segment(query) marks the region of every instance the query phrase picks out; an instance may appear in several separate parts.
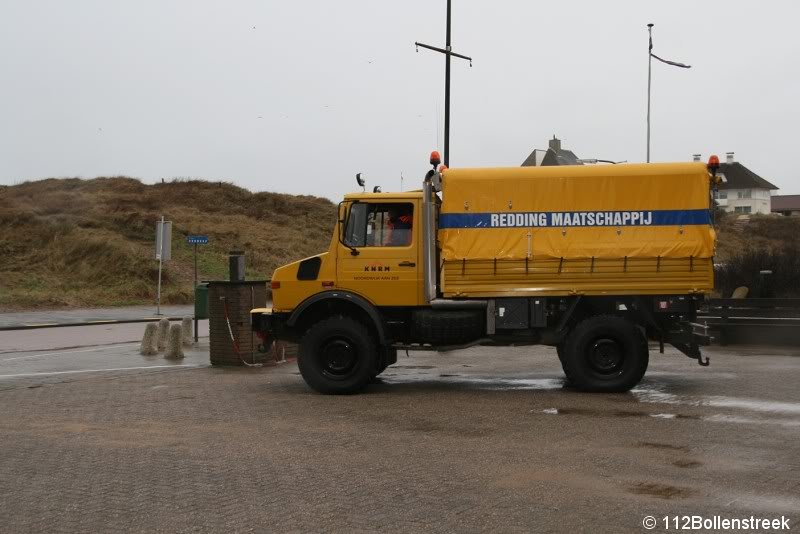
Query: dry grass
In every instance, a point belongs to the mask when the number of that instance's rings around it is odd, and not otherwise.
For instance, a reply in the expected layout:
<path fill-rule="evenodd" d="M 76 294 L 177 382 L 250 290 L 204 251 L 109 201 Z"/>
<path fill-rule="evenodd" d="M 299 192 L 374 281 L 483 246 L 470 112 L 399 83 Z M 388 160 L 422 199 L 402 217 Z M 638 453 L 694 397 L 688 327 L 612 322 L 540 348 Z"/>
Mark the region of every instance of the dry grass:
<path fill-rule="evenodd" d="M 718 293 L 728 297 L 737 286 L 747 286 L 750 290 L 750 297 L 800 297 L 800 218 L 794 217 L 769 216 L 757 215 L 751 216 L 748 223 L 737 223 L 737 217 L 730 214 L 718 219 L 718 247 L 716 261 L 721 265 L 717 270 L 716 280 Z M 765 277 L 758 274 L 763 270 L 769 270 L 773 273 Z"/>
<path fill-rule="evenodd" d="M 737 224 L 737 216 L 729 213 L 717 219 L 718 244 L 716 261 L 724 263 L 748 249 L 777 250 L 789 247 L 800 248 L 800 218 L 769 215 L 752 215 L 748 224 Z"/>
<path fill-rule="evenodd" d="M 186 234 L 209 234 L 211 244 L 199 248 L 200 279 L 223 279 L 227 277 L 227 252 L 233 249 L 247 252 L 247 276 L 251 279 L 268 279 L 276 266 L 327 250 L 335 218 L 336 205 L 325 199 L 269 193 L 254 193 L 228 183 L 183 180 L 147 185 L 125 176 L 93 179 L 51 179 L 0 187 L 0 310 L 52 307 L 101 306 L 152 303 L 155 299 L 157 263 L 153 258 L 154 225 L 162 213 L 174 223 L 173 260 L 165 265 L 163 303 L 187 303 L 192 301 L 192 249 L 184 242 Z M 737 225 L 735 217 L 730 215 L 719 218 L 717 263 L 734 263 L 748 251 L 800 249 L 800 218 L 753 216 L 748 225 Z"/>
<path fill-rule="evenodd" d="M 335 205 L 325 199 L 269 193 L 254 193 L 228 183 L 182 180 L 146 185 L 137 180 L 124 177 L 88 179 L 49 179 L 0 188 L 0 310 L 43 307 L 94 306 L 154 303 L 158 264 L 153 258 L 154 223 L 162 214 L 173 221 L 173 260 L 167 263 L 163 278 L 163 303 L 183 303 L 192 301 L 193 256 L 191 247 L 185 243 L 185 235 L 197 233 L 209 235 L 210 245 L 199 247 L 200 279 L 224 279 L 227 275 L 227 253 L 231 250 L 245 250 L 247 258 L 247 276 L 251 279 L 269 279 L 275 267 L 327 249 L 335 219 Z"/>

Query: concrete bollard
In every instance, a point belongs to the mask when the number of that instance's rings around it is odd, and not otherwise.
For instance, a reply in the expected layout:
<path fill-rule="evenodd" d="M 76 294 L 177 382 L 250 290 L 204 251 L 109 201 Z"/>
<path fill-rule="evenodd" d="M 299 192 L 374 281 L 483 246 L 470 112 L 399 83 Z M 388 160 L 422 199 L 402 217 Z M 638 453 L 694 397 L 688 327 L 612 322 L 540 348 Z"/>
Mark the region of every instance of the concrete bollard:
<path fill-rule="evenodd" d="M 156 323 L 151 322 L 146 324 L 145 330 L 140 349 L 140 354 L 145 355 L 154 355 L 158 353 L 157 340 L 157 327 Z"/>
<path fill-rule="evenodd" d="M 182 339 L 183 345 L 187 347 L 192 345 L 193 341 L 193 330 L 192 317 L 188 316 L 182 318 L 181 326 L 182 330 Z"/>
<path fill-rule="evenodd" d="M 167 318 L 163 318 L 158 321 L 157 338 L 157 346 L 159 351 L 166 349 L 168 335 L 170 326 L 169 320 Z"/>
<path fill-rule="evenodd" d="M 170 326 L 167 345 L 164 357 L 168 359 L 182 359 L 184 356 L 182 345 L 182 340 L 183 334 L 181 325 L 176 323 Z"/>

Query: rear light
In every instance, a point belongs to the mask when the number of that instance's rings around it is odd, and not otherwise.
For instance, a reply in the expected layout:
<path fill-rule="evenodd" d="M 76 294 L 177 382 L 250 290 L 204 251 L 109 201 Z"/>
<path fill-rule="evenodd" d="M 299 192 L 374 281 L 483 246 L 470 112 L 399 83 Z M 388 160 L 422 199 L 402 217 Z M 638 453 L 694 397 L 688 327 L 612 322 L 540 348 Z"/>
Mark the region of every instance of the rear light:
<path fill-rule="evenodd" d="M 322 287 L 325 288 L 333 288 L 334 286 L 334 282 L 330 281 L 323 281 L 322 283 Z"/>
<path fill-rule="evenodd" d="M 273 290 L 278 289 L 282 286 L 281 285 L 280 281 L 271 281 L 271 289 Z"/>

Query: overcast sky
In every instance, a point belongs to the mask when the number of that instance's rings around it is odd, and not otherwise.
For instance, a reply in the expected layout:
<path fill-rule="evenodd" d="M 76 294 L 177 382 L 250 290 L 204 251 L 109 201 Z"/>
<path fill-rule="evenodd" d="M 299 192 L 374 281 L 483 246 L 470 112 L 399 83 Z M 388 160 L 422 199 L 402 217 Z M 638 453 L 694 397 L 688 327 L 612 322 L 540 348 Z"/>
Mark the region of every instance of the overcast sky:
<path fill-rule="evenodd" d="M 227 1 L 186 0 L 72 1 L 1 0 L 0 35 L 0 184 L 47 177 L 128 175 L 150 181 L 176 176 L 230 181 L 251 189 L 337 197 L 355 189 L 354 173 L 363 172 L 370 184 L 398 190 L 402 171 L 407 189 L 419 186 L 430 150 L 442 147 L 444 58 L 413 46 L 415 40 L 441 46 L 445 36 L 445 0 Z M 736 152 L 736 159 L 780 187 L 782 193 L 800 193 L 798 134 L 800 82 L 800 1 L 507 1 L 453 0 L 453 50 L 474 57 L 474 65 L 454 59 L 452 74 L 451 166 L 518 166 L 533 148 L 545 148 L 553 133 L 580 157 L 644 162 L 646 144 L 647 22 L 654 22 L 654 53 L 693 65 L 689 71 L 653 62 L 652 160 L 659 161 L 689 160 L 693 154 Z"/>

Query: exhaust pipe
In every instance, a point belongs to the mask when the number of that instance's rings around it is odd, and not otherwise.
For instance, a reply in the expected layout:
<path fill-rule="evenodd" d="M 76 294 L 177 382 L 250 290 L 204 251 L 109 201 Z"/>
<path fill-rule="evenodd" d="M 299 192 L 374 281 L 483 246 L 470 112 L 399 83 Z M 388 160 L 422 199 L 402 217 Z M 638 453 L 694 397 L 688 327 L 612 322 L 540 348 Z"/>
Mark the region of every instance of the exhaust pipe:
<path fill-rule="evenodd" d="M 432 180 L 437 173 L 434 171 L 429 171 L 425 178 L 423 185 L 422 220 L 423 244 L 424 297 L 427 304 L 431 304 L 432 301 L 436 299 L 436 231 L 434 191 Z"/>

